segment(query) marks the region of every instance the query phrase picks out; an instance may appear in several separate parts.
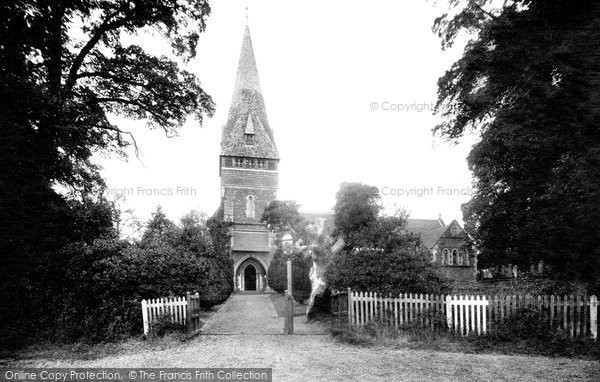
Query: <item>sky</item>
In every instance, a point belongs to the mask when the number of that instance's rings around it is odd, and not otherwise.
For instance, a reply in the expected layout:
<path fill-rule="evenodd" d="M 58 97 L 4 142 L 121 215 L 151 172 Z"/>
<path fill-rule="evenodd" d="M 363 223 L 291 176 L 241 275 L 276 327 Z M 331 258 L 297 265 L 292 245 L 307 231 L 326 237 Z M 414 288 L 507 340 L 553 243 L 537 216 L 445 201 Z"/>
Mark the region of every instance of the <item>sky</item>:
<path fill-rule="evenodd" d="M 168 217 L 177 220 L 192 209 L 212 215 L 219 205 L 220 185 L 218 162 L 222 126 L 226 123 L 246 20 L 246 7 L 261 84 L 269 119 L 280 155 L 278 200 L 297 200 L 305 212 L 331 211 L 341 182 L 360 182 L 378 187 L 387 213 L 404 207 L 413 217 L 462 221 L 461 204 L 469 200 L 472 179 L 465 159 L 476 138 L 468 137 L 457 143 L 449 143 L 432 135 L 432 128 L 442 120 L 431 112 L 436 100 L 438 79 L 462 53 L 463 44 L 458 44 L 450 51 L 442 51 L 439 38 L 431 31 L 434 19 L 445 10 L 431 1 L 376 0 L 368 3 L 351 0 L 285 0 L 212 0 L 206 31 L 200 37 L 197 57 L 183 67 L 199 76 L 205 90 L 213 97 L 217 108 L 213 118 L 206 118 L 202 126 L 190 119 L 175 138 L 167 138 L 161 130 L 149 130 L 145 122 L 112 116 L 113 122 L 134 134 L 141 153 L 137 158 L 131 149 L 128 160 L 98 154 L 95 158 L 108 185 L 107 196 L 111 199 L 118 195 L 120 209 L 130 209 L 144 222 L 160 204 Z M 169 53 L 169 46 L 157 36 L 143 34 L 133 40 L 156 55 Z"/>

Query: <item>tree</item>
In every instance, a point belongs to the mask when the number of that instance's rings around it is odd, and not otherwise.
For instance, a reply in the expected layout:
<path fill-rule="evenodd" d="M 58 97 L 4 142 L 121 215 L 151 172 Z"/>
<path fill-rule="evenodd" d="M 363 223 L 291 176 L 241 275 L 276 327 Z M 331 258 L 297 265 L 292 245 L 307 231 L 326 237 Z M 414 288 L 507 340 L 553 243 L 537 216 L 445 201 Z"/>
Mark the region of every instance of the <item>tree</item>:
<path fill-rule="evenodd" d="M 380 216 L 379 196 L 374 187 L 357 183 L 343 183 L 337 195 L 336 207 L 334 209 L 337 228 L 344 241 L 344 250 L 333 251 L 325 270 L 324 278 L 332 288 L 339 289 L 351 288 L 362 291 L 384 293 L 441 293 L 449 288 L 450 282 L 431 261 L 431 252 L 420 245 L 420 240 L 417 236 L 405 232 L 407 213 L 401 209 L 391 216 Z"/>
<path fill-rule="evenodd" d="M 161 206 L 157 206 L 156 210 L 152 213 L 151 218 L 146 224 L 144 232 L 138 245 L 141 247 L 151 246 L 157 242 L 164 242 L 171 246 L 175 246 L 180 243 L 182 234 L 181 229 L 172 221 L 168 219 Z"/>
<path fill-rule="evenodd" d="M 359 230 L 349 232 L 346 236 L 347 244 L 346 248 L 351 249 L 356 247 L 369 248 L 378 248 L 389 252 L 401 247 L 408 245 L 416 246 L 420 243 L 420 239 L 415 234 L 406 233 L 404 229 L 406 225 L 408 214 L 403 210 L 399 210 L 394 215 L 386 216 L 378 216 L 375 220 L 364 226 Z"/>
<path fill-rule="evenodd" d="M 193 210 L 181 219 L 182 233 L 175 247 L 180 251 L 187 252 L 196 257 L 198 262 L 204 267 L 204 275 L 198 282 L 197 288 L 199 292 L 201 306 L 208 308 L 223 303 L 233 291 L 233 263 L 229 253 L 230 236 L 228 231 L 221 229 L 216 221 L 212 220 L 209 226 L 205 218 Z"/>
<path fill-rule="evenodd" d="M 336 228 L 342 235 L 346 236 L 362 229 L 375 221 L 381 209 L 379 204 L 380 198 L 377 188 L 360 183 L 351 183 L 345 182 L 340 185 L 340 189 L 336 195 L 336 203 L 334 207 L 335 221 Z"/>
<path fill-rule="evenodd" d="M 0 247 L 3 253 L 14 253 L 19 256 L 32 251 L 60 247 L 72 239 L 60 227 L 71 220 L 71 210 L 65 201 L 100 195 L 103 184 L 97 168 L 90 160 L 92 153 L 103 150 L 122 154 L 125 147 L 135 143 L 132 134 L 109 122 L 109 114 L 119 114 L 131 118 L 146 119 L 152 127 L 162 128 L 168 135 L 173 135 L 189 114 L 201 121 L 204 114 L 212 115 L 214 107 L 211 98 L 203 91 L 197 78 L 179 67 L 176 62 L 166 57 L 154 57 L 135 44 L 125 45 L 120 37 L 154 29 L 172 45 L 174 55 L 185 62 L 195 56 L 198 34 L 203 31 L 210 8 L 205 0 L 128 0 L 106 1 L 72 0 L 28 0 L 0 3 L 0 101 L 3 106 L 0 112 L 0 167 L 11 170 L 0 173 L 0 219 L 4 223 L 12 222 L 10 232 L 3 232 L 0 237 Z"/>
<path fill-rule="evenodd" d="M 261 221 L 266 223 L 268 228 L 273 232 L 278 233 L 278 239 L 281 239 L 280 235 L 289 230 L 300 233 L 304 229 L 307 223 L 305 219 L 300 215 L 299 211 L 300 205 L 295 201 L 284 201 L 274 200 L 266 207 L 261 218 Z"/>
<path fill-rule="evenodd" d="M 597 78 L 600 66 L 596 53 L 600 47 L 600 3 L 588 0 L 533 1 L 517 0 L 506 2 L 502 8 L 492 9 L 494 2 L 486 0 L 469 1 L 453 18 L 445 15 L 436 20 L 434 28 L 442 38 L 443 47 L 449 47 L 461 31 L 471 31 L 475 34 L 466 47 L 463 55 L 439 81 L 437 108 L 446 120 L 434 130 L 447 139 L 458 139 L 471 130 L 478 131 L 482 139 L 473 148 L 468 158 L 469 167 L 473 173 L 476 192 L 472 199 L 463 206 L 465 228 L 474 238 L 480 252 L 481 266 L 514 263 L 525 267 L 542 260 L 549 266 L 553 277 L 590 282 L 600 279 L 600 250 L 597 244 L 600 230 L 600 131 L 600 101 L 597 96 L 600 86 Z"/>
<path fill-rule="evenodd" d="M 281 239 L 284 234 L 289 231 L 295 241 L 306 244 L 310 242 L 311 237 L 311 232 L 307 229 L 308 223 L 299 213 L 299 204 L 295 201 L 282 201 L 274 200 L 265 209 L 260 221 L 266 222 L 268 228 L 277 234 L 277 249 L 267 271 L 267 277 L 269 286 L 277 292 L 282 293 L 287 289 L 287 259 L 283 252 Z M 304 302 L 310 294 L 311 290 L 311 286 L 309 275 L 312 262 L 311 257 L 301 251 L 292 253 L 292 290 L 295 299 L 300 302 Z"/>
<path fill-rule="evenodd" d="M 302 303 L 310 296 L 311 290 L 311 283 L 309 277 L 309 273 L 312 261 L 302 253 L 294 253 L 292 256 L 292 292 L 295 300 Z M 274 290 L 279 293 L 283 293 L 287 288 L 287 258 L 284 254 L 282 249 L 278 248 L 275 253 L 267 271 L 268 285 Z"/>

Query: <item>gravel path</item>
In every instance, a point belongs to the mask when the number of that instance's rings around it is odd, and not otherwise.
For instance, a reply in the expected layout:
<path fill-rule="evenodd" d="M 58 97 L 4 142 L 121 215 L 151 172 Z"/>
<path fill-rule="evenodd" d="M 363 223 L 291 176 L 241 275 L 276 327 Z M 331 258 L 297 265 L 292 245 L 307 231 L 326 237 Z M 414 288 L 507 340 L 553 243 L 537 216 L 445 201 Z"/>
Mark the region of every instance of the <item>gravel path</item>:
<path fill-rule="evenodd" d="M 209 321 L 205 323 L 202 334 L 267 334 L 278 335 L 283 333 L 284 322 L 284 318 L 280 317 L 274 307 L 269 294 L 234 294 L 229 299 Z M 328 334 L 327 327 L 318 323 L 312 323 L 308 324 L 305 317 L 294 317 L 294 324 L 295 334 Z"/>
<path fill-rule="evenodd" d="M 389 347 L 360 347 L 338 342 L 328 335 L 301 335 L 287 336 L 281 335 L 283 324 L 265 295 L 234 295 L 206 325 L 207 332 L 212 334 L 198 336 L 192 340 L 159 349 L 153 348 L 146 344 L 105 357 L 88 361 L 76 360 L 45 359 L 41 356 L 18 361 L 16 366 L 75 367 L 273 367 L 273 381 L 502 381 L 600 381 L 600 363 L 573 359 L 494 355 L 482 355 L 403 349 L 393 349 Z M 296 319 L 299 330 L 315 330 L 314 326 L 305 324 Z"/>

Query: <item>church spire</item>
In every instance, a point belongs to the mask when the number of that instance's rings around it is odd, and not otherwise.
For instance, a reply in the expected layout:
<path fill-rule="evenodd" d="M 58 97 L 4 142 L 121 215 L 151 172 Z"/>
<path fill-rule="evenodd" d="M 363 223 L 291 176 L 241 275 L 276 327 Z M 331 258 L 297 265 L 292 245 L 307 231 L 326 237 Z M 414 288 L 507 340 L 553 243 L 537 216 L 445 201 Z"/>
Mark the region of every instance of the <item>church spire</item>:
<path fill-rule="evenodd" d="M 247 24 L 246 26 L 238 64 L 238 68 L 234 90 L 234 97 L 241 91 L 246 89 L 261 92 L 259 77 L 254 53 L 252 43 L 249 26 Z"/>
<path fill-rule="evenodd" d="M 273 134 L 269 124 L 264 103 L 249 27 L 246 25 L 245 31 L 242 43 L 237 72 L 228 119 L 223 129 L 221 144 L 221 156 L 244 158 L 279 159 L 278 153 Z"/>

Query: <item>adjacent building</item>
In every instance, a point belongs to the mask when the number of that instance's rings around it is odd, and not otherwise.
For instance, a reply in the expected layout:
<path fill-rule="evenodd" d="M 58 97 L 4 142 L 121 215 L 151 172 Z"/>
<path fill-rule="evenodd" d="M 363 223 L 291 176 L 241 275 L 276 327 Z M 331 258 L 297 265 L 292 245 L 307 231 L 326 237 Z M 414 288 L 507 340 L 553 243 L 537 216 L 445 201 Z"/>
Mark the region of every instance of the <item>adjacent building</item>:
<path fill-rule="evenodd" d="M 446 225 L 442 219 L 408 219 L 406 224 L 405 231 L 419 236 L 423 245 L 431 251 L 432 261 L 439 264 L 445 275 L 456 281 L 472 281 L 476 279 L 477 265 L 477 258 L 470 238 L 456 220 Z M 316 227 L 319 232 L 330 234 L 335 228 L 333 213 L 302 213 L 304 217 Z"/>

